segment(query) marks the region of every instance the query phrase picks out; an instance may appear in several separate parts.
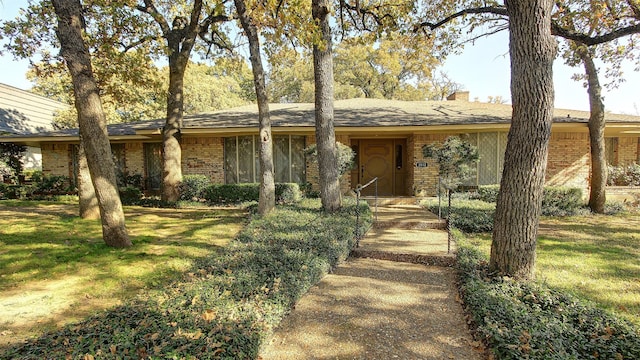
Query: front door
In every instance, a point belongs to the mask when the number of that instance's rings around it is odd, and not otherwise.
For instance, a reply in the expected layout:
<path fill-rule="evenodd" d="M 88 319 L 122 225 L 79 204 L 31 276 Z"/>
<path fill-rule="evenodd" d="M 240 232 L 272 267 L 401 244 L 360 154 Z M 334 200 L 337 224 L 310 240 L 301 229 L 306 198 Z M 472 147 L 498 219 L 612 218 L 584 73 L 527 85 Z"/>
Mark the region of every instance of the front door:
<path fill-rule="evenodd" d="M 358 171 L 357 178 L 359 184 L 365 184 L 377 177 L 377 195 L 383 196 L 406 195 L 405 183 L 404 179 L 406 175 L 404 171 L 405 157 L 405 148 L 406 140 L 402 139 L 364 139 L 362 140 L 357 140 Z M 376 191 L 375 184 L 373 184 L 363 190 L 362 194 L 368 196 L 374 196 Z"/>

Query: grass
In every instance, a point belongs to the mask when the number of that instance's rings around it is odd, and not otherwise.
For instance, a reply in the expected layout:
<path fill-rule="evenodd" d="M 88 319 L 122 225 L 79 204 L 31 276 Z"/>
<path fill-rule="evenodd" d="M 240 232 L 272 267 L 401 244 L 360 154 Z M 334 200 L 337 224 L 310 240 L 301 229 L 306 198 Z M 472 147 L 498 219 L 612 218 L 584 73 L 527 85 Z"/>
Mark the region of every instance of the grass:
<path fill-rule="evenodd" d="M 307 199 L 295 204 L 280 206 L 266 217 L 254 216 L 234 240 L 214 255 L 197 259 L 179 280 L 158 288 L 150 289 L 121 304 L 26 342 L 9 347 L 0 354 L 0 358 L 41 359 L 45 358 L 104 359 L 151 358 L 164 359 L 242 359 L 257 358 L 260 347 L 272 330 L 305 292 L 348 255 L 355 243 L 355 203 L 346 200 L 342 210 L 331 215 L 321 210 L 319 201 Z M 366 205 L 361 207 L 363 222 L 359 225 L 365 229 L 371 223 L 371 214 Z"/>
<path fill-rule="evenodd" d="M 0 320 L 0 345 L 5 345 L 83 318 L 89 314 L 119 304 L 146 289 L 159 287 L 175 279 L 192 266 L 199 259 L 212 256 L 235 236 L 245 222 L 245 213 L 237 209 L 163 209 L 135 207 L 125 207 L 127 226 L 134 245 L 127 249 L 113 249 L 102 242 L 100 220 L 83 220 L 76 216 L 77 205 L 68 200 L 62 202 L 0 201 Z"/>
<path fill-rule="evenodd" d="M 640 213 L 626 213 L 613 216 L 591 215 L 555 218 L 550 217 L 541 219 L 537 251 L 537 279 L 556 289 L 568 292 L 582 299 L 594 302 L 597 306 L 613 312 L 640 326 Z M 470 235 L 470 241 L 488 255 L 490 251 L 491 234 Z"/>

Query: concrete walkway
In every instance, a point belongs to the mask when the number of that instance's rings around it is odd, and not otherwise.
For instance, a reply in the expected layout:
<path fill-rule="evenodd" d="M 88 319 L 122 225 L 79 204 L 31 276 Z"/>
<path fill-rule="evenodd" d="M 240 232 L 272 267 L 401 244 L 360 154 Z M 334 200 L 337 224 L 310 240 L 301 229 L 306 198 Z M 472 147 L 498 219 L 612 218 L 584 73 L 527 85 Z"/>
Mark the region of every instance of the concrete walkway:
<path fill-rule="evenodd" d="M 260 359 L 483 359 L 482 353 L 468 331 L 455 286 L 455 272 L 450 266 L 454 260 L 453 254 L 447 253 L 447 234 L 437 217 L 413 204 L 392 204 L 379 207 L 378 221 L 362 240 L 351 258 L 326 277 L 299 301 L 292 313 L 285 318 L 261 353 Z"/>

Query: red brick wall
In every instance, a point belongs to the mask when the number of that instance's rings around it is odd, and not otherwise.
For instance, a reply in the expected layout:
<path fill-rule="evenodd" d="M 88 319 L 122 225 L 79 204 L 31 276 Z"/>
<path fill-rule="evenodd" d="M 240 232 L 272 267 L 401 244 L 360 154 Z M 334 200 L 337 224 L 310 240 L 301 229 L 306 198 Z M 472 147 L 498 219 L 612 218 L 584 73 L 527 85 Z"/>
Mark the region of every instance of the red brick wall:
<path fill-rule="evenodd" d="M 588 191 L 590 171 L 590 152 L 589 137 L 588 133 L 553 133 L 550 140 L 546 176 L 546 185 L 555 186 L 566 186 L 582 188 L 585 193 Z"/>
<path fill-rule="evenodd" d="M 125 144 L 125 162 L 126 170 L 129 175 L 144 175 L 144 150 L 143 143 L 139 141 L 135 142 L 130 142 Z"/>
<path fill-rule="evenodd" d="M 201 174 L 208 176 L 213 183 L 224 183 L 224 153 L 223 138 L 219 137 L 184 137 L 181 142 L 182 152 L 182 171 L 183 175 Z"/>
<path fill-rule="evenodd" d="M 438 170 L 438 165 L 436 161 L 424 158 L 422 151 L 424 145 L 443 142 L 446 138 L 453 134 L 416 134 L 408 139 L 408 154 L 411 168 L 409 171 L 409 175 L 413 181 L 412 186 L 412 195 L 417 196 L 434 196 L 437 192 Z M 428 167 L 415 167 L 418 162 L 426 162 Z"/>
<path fill-rule="evenodd" d="M 618 137 L 618 149 L 617 153 L 618 165 L 630 165 L 637 162 L 638 156 L 638 137 Z"/>
<path fill-rule="evenodd" d="M 71 153 L 70 149 L 70 145 L 66 143 L 62 144 L 54 143 L 56 144 L 49 143 L 41 144 L 42 156 L 42 164 L 43 174 L 57 176 L 70 176 Z"/>

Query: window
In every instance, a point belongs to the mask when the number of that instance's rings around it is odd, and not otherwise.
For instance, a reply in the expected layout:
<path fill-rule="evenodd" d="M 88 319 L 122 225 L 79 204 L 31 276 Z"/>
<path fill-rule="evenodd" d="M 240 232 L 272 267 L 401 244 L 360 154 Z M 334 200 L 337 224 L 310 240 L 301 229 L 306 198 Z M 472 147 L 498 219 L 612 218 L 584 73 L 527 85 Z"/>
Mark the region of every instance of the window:
<path fill-rule="evenodd" d="M 152 190 L 160 190 L 162 183 L 162 173 L 163 169 L 162 158 L 162 143 L 144 143 L 144 155 L 146 179 L 146 188 Z"/>
<path fill-rule="evenodd" d="M 496 184 L 500 183 L 504 162 L 504 156 L 506 148 L 507 136 L 507 132 L 488 132 L 486 133 L 477 133 L 469 134 L 465 140 L 478 148 L 479 158 L 474 176 L 464 184 L 472 186 Z"/>
<path fill-rule="evenodd" d="M 246 183 L 259 182 L 260 167 L 259 164 L 259 138 L 256 136 L 225 137 L 224 144 L 225 183 Z M 305 183 L 305 161 L 304 152 L 305 142 L 303 136 L 298 136 L 288 135 L 286 136 L 275 136 L 273 139 L 273 150 L 274 172 L 275 181 L 281 183 L 286 182 Z"/>
<path fill-rule="evenodd" d="M 119 186 L 121 186 L 124 179 L 125 169 L 125 144 L 111 144 L 111 150 L 115 167 L 116 177 Z M 80 148 L 78 144 L 73 144 L 75 145 L 71 145 L 71 164 L 72 182 L 74 186 L 77 186 L 77 182 L 79 171 L 79 160 Z"/>
<path fill-rule="evenodd" d="M 126 171 L 125 162 L 125 144 L 111 144 L 111 150 L 114 163 L 115 167 L 116 177 L 119 186 L 124 186 L 124 179 Z"/>

